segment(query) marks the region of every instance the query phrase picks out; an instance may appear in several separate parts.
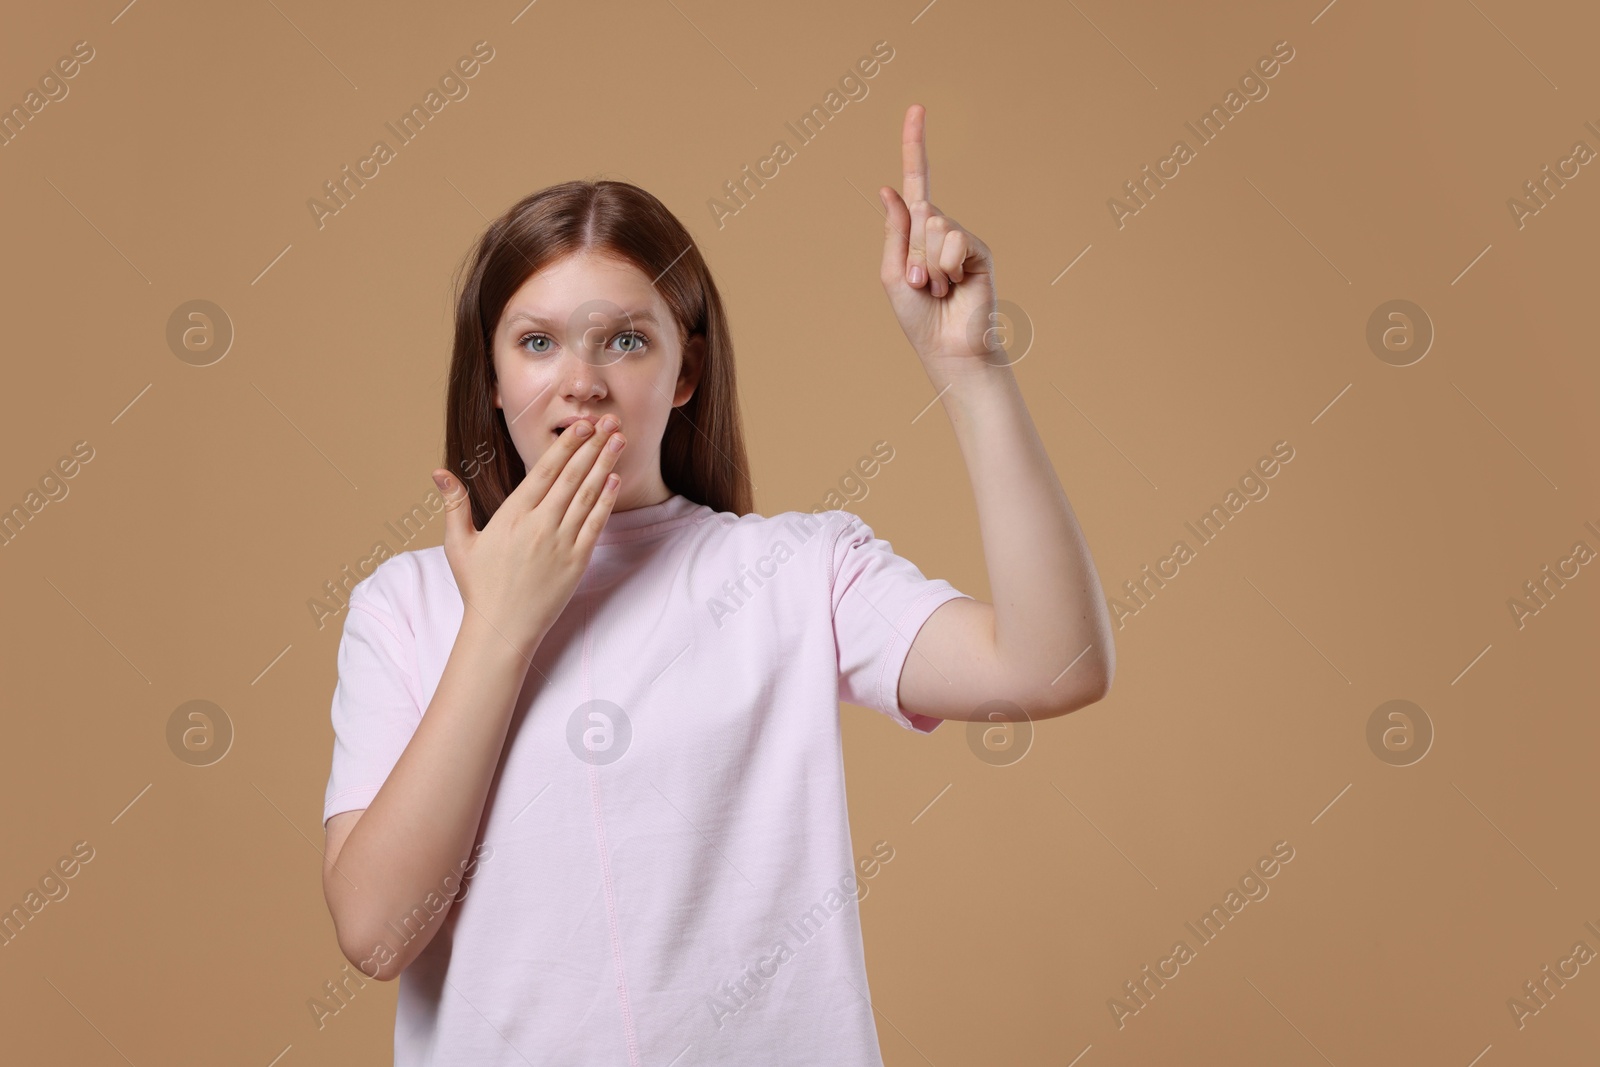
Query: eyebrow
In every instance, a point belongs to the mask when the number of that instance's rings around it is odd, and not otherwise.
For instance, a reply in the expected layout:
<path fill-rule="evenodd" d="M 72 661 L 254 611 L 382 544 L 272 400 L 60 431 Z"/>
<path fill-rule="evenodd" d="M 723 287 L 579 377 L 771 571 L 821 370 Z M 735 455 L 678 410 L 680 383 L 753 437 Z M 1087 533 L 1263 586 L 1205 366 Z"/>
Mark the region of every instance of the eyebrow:
<path fill-rule="evenodd" d="M 533 325 L 551 327 L 555 325 L 555 320 L 537 313 L 529 309 L 518 309 L 510 314 L 507 320 L 508 326 L 523 322 Z M 660 324 L 651 310 L 647 309 L 625 310 L 621 313 L 626 321 L 637 323 L 644 322 L 659 327 Z"/>

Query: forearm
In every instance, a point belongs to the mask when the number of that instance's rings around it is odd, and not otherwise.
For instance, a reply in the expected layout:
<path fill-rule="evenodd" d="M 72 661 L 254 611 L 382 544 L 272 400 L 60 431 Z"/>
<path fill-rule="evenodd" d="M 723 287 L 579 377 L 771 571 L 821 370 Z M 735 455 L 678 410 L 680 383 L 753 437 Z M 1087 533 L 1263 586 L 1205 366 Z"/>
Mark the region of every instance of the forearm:
<path fill-rule="evenodd" d="M 393 978 L 421 952 L 446 918 L 480 825 L 493 775 L 500 759 L 512 714 L 530 663 L 468 609 L 427 712 L 376 796 L 351 830 L 337 856 L 335 872 L 326 885 L 341 947 L 356 961 L 378 957 L 367 970 L 369 977 Z M 446 905 L 435 913 L 423 904 L 431 892 Z M 403 930 L 422 925 L 421 933 L 405 941 L 390 925 Z"/>
<path fill-rule="evenodd" d="M 995 615 L 996 653 L 1018 680 L 1021 692 L 1057 705 L 1063 691 L 1099 697 L 1109 685 L 1114 668 L 1114 650 L 1109 613 L 1088 545 L 1031 417 L 1011 367 L 979 362 L 976 367 L 935 379 L 969 473 L 975 499 Z"/>

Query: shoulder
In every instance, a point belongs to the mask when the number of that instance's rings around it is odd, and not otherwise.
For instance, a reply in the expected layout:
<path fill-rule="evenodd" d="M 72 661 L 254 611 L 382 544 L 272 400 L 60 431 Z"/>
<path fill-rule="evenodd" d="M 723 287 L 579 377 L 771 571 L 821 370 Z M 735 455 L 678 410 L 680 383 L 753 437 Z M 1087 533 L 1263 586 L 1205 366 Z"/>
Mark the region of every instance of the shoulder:
<path fill-rule="evenodd" d="M 394 626 L 408 628 L 416 608 L 443 594 L 459 596 L 443 545 L 395 553 L 383 558 L 371 572 L 352 588 L 349 600 L 350 607 L 379 615 Z"/>
<path fill-rule="evenodd" d="M 854 516 L 839 510 L 822 511 L 787 510 L 768 514 L 707 511 L 704 520 L 697 524 L 693 554 L 709 564 L 709 572 L 739 582 L 744 573 L 753 576 L 749 580 L 761 585 L 775 579 L 793 588 L 827 589 L 838 572 L 836 554 L 843 535 L 861 521 Z"/>
<path fill-rule="evenodd" d="M 696 526 L 703 536 L 714 537 L 730 548 L 745 549 L 760 548 L 797 554 L 827 555 L 844 531 L 860 520 L 850 513 L 838 510 L 816 511 L 789 510 L 766 515 L 754 512 L 740 515 L 729 512 L 708 512 L 705 519 Z"/>
<path fill-rule="evenodd" d="M 794 539 L 796 553 L 806 557 L 805 573 L 815 576 L 836 603 L 842 589 L 862 579 L 863 575 L 872 575 L 909 563 L 896 556 L 891 543 L 878 537 L 871 526 L 859 514 L 843 509 L 784 512 L 764 520 L 775 539 Z"/>

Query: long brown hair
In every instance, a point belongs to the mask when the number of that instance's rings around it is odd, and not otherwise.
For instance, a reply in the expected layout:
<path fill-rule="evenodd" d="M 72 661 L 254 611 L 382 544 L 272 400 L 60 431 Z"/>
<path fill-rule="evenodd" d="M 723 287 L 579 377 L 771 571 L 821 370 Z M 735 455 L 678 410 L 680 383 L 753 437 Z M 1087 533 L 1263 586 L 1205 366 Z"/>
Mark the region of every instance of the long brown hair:
<path fill-rule="evenodd" d="M 493 335 L 508 299 L 539 269 L 572 253 L 594 250 L 629 262 L 651 278 L 677 323 L 682 344 L 697 336 L 704 337 L 703 367 L 692 399 L 672 410 L 660 445 L 661 477 L 669 490 L 713 509 L 743 515 L 753 511 L 753 495 L 738 404 L 732 341 L 719 293 L 701 253 L 680 221 L 652 194 L 628 182 L 575 180 L 547 187 L 522 199 L 489 225 L 458 271 L 453 352 L 446 401 L 445 465 L 468 489 L 475 528 L 481 529 L 527 473 L 506 426 L 504 411 L 493 404 Z"/>

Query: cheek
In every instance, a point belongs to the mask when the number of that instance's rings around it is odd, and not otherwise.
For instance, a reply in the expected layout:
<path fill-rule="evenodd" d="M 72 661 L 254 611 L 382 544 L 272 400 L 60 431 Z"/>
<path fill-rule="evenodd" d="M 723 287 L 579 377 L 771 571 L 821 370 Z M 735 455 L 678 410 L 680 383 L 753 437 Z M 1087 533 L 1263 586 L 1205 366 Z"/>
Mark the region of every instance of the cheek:
<path fill-rule="evenodd" d="M 530 359 L 521 360 L 509 356 L 496 362 L 496 376 L 502 390 L 502 399 L 509 399 L 513 396 L 520 396 L 524 404 L 548 385 L 552 370 L 548 363 L 542 364 Z"/>
<path fill-rule="evenodd" d="M 550 396 L 545 382 L 538 380 L 537 376 L 520 369 L 513 369 L 509 376 L 501 376 L 497 382 L 501 416 L 504 420 L 513 443 L 525 466 L 530 467 L 556 439 L 547 429 L 543 398 Z"/>
<path fill-rule="evenodd" d="M 645 442 L 658 443 L 672 413 L 672 378 L 657 368 L 639 367 L 634 374 L 613 378 L 608 384 L 613 399 L 622 415 L 622 432 L 627 435 L 627 447 L 622 454 L 626 456 Z"/>
<path fill-rule="evenodd" d="M 520 439 L 526 434 L 531 440 L 537 436 L 533 431 L 542 428 L 545 421 L 543 414 L 555 392 L 550 375 L 530 364 L 519 365 L 512 363 L 503 370 L 497 369 L 496 383 L 500 404 L 514 439 Z"/>

